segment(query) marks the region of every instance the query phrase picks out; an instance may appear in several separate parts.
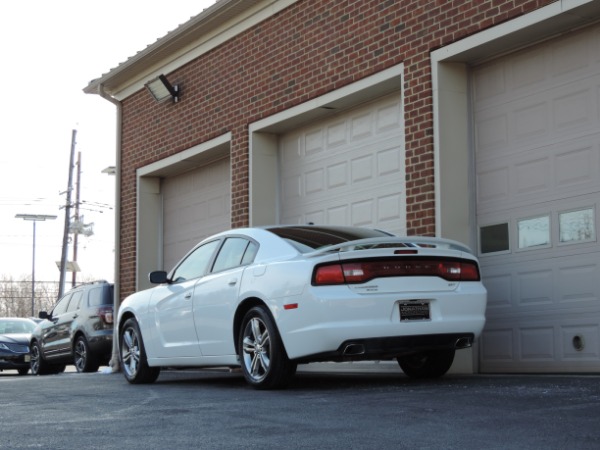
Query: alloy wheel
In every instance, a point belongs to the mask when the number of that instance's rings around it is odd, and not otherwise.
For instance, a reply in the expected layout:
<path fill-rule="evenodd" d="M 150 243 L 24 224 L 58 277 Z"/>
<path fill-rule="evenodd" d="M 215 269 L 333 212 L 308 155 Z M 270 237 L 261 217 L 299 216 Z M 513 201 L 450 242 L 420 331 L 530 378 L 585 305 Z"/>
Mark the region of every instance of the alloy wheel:
<path fill-rule="evenodd" d="M 244 330 L 243 337 L 243 358 L 245 367 L 248 373 L 256 382 L 260 382 L 267 376 L 271 362 L 271 357 L 270 336 L 267 327 L 263 321 L 257 317 L 253 317 L 247 324 Z"/>
<path fill-rule="evenodd" d="M 128 377 L 134 378 L 137 373 L 140 361 L 140 343 L 139 338 L 136 332 L 137 331 L 130 327 L 125 329 L 122 336 L 121 355 L 123 366 L 123 370 L 127 373 Z"/>

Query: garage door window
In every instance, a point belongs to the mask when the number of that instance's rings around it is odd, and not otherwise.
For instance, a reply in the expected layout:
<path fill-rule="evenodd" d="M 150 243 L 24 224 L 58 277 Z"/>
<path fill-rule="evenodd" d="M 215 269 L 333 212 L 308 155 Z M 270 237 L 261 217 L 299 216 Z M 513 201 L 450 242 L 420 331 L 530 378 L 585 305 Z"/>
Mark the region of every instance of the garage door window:
<path fill-rule="evenodd" d="M 593 207 L 592 208 L 580 210 L 559 213 L 560 243 L 577 243 L 589 241 L 595 241 L 595 216 Z"/>
<path fill-rule="evenodd" d="M 550 229 L 550 216 L 546 215 L 545 216 L 523 219 L 518 221 L 518 229 L 519 249 L 545 248 L 550 246 L 551 242 Z"/>
<path fill-rule="evenodd" d="M 509 241 L 509 223 L 499 223 L 501 224 L 489 225 L 480 227 L 480 250 L 482 254 L 502 252 L 506 252 L 510 250 Z"/>

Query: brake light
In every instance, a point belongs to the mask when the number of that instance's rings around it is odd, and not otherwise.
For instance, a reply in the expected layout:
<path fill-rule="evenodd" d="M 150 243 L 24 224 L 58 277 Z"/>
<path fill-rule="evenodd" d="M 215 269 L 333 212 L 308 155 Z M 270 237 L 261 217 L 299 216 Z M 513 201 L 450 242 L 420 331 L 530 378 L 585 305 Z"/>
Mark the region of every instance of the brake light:
<path fill-rule="evenodd" d="M 318 285 L 327 285 L 344 284 L 345 280 L 341 264 L 336 264 L 332 265 L 321 266 L 317 268 L 313 278 L 314 280 L 313 284 Z"/>
<path fill-rule="evenodd" d="M 102 319 L 104 323 L 108 324 L 112 324 L 113 322 L 113 308 L 110 306 L 106 306 L 104 307 L 100 307 L 98 310 L 98 316 Z"/>
<path fill-rule="evenodd" d="M 382 260 L 327 264 L 319 266 L 315 269 L 313 277 L 313 285 L 332 285 L 364 283 L 375 278 L 405 276 L 436 276 L 449 281 L 480 281 L 480 276 L 477 262 L 467 260 L 445 259 L 399 259 L 397 260 Z"/>

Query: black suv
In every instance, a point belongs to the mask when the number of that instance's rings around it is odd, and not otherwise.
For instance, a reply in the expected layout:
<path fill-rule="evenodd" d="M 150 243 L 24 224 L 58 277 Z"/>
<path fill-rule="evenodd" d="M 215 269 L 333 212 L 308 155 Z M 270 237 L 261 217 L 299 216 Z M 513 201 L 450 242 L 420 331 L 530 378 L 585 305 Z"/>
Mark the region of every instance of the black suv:
<path fill-rule="evenodd" d="M 56 304 L 51 312 L 41 311 L 38 316 L 42 319 L 33 332 L 30 343 L 31 359 L 31 371 L 33 375 L 40 375 L 63 372 L 66 365 L 74 364 L 78 372 L 96 372 L 100 366 L 108 364 L 112 351 L 113 327 L 113 307 L 114 285 L 104 281 L 97 281 L 75 287 L 65 294 Z"/>

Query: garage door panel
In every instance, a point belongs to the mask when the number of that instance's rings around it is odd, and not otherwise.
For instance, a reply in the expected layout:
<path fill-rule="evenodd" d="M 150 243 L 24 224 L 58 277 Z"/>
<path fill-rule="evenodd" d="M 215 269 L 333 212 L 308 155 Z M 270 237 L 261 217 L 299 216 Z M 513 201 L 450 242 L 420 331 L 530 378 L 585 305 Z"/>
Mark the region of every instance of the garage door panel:
<path fill-rule="evenodd" d="M 340 205 L 340 206 L 329 208 L 328 207 L 326 219 L 323 223 L 336 224 L 341 224 L 350 223 L 350 216 L 349 209 L 348 205 Z M 318 222 L 313 222 L 314 223 L 320 223 Z"/>
<path fill-rule="evenodd" d="M 491 108 L 506 101 L 506 96 L 510 95 L 514 98 L 519 98 L 557 89 L 561 86 L 570 84 L 581 85 L 581 81 L 598 72 L 598 67 L 600 63 L 600 35 L 598 27 L 592 27 L 577 33 L 573 33 L 569 36 L 526 49 L 504 58 L 477 67 L 473 72 L 473 100 L 482 108 Z"/>
<path fill-rule="evenodd" d="M 545 201 L 552 201 L 567 197 L 575 197 L 592 192 L 600 192 L 600 133 L 572 139 L 564 142 L 544 144 L 532 149 L 524 149 L 520 152 L 491 160 L 478 160 L 476 177 L 478 210 L 479 214 Z"/>
<path fill-rule="evenodd" d="M 600 357 L 600 324 L 590 321 L 587 323 L 571 325 L 568 322 L 564 325 L 560 327 L 560 342 L 563 359 L 568 362 L 577 362 L 583 359 L 584 360 L 592 362 Z"/>
<path fill-rule="evenodd" d="M 550 250 L 544 254 L 551 256 L 546 258 L 542 257 L 538 260 L 515 262 L 514 258 L 505 264 L 486 264 L 482 273 L 489 291 L 489 311 L 495 311 L 494 316 L 500 316 L 503 307 L 506 314 L 514 313 L 521 314 L 532 310 L 541 315 L 552 310 L 567 311 L 576 308 L 590 308 L 590 311 L 600 312 L 600 263 L 597 259 L 597 253 L 581 254 L 575 258 L 567 256 L 563 257 L 551 257 L 554 251 Z"/>
<path fill-rule="evenodd" d="M 594 46 L 597 41 L 597 34 L 594 29 L 591 29 L 584 33 L 575 33 L 558 40 L 548 47 L 552 57 L 552 63 L 551 67 L 554 78 L 560 81 L 570 82 L 574 78 L 579 78 L 578 74 L 585 73 L 589 65 L 595 62 Z"/>
<path fill-rule="evenodd" d="M 379 144 L 385 147 L 381 150 L 367 150 L 373 152 L 364 156 L 364 148 L 351 149 L 342 155 L 331 154 L 329 159 L 322 161 L 314 161 L 286 171 L 286 179 L 284 183 L 291 195 L 295 196 L 299 193 L 304 196 L 319 192 L 330 191 L 338 192 L 342 190 L 351 191 L 365 187 L 380 185 L 382 176 L 388 177 L 388 182 L 396 184 L 403 181 L 400 171 L 402 167 L 400 159 L 398 143 L 394 142 L 391 148 L 384 142 Z M 337 161 L 336 158 L 347 158 L 343 161 Z M 328 165 L 327 161 L 334 161 Z"/>
<path fill-rule="evenodd" d="M 482 360 L 486 362 L 487 367 L 494 367 L 495 364 L 504 363 L 503 365 L 514 364 L 515 355 L 514 350 L 515 346 L 514 341 L 514 332 L 512 323 L 503 328 L 500 323 L 496 323 L 494 328 L 488 327 L 485 334 L 481 335 L 480 342 L 481 349 L 480 351 Z"/>
<path fill-rule="evenodd" d="M 402 108 L 398 97 L 397 101 L 384 104 L 376 108 L 375 127 L 375 132 L 378 134 L 383 133 L 388 131 L 395 134 L 398 130 L 398 125 L 403 123 Z"/>
<path fill-rule="evenodd" d="M 572 263 L 563 267 L 559 267 L 556 278 L 557 283 L 556 290 L 558 302 L 571 309 L 575 305 L 585 303 L 593 307 L 600 302 L 600 293 L 598 287 L 598 281 L 600 278 L 600 267 L 596 260 L 596 255 L 592 255 L 591 260 L 588 254 L 587 262 L 583 257 Z"/>
<path fill-rule="evenodd" d="M 582 322 L 566 318 L 558 322 L 543 320 L 534 320 L 519 322 L 515 321 L 500 323 L 486 331 L 480 342 L 482 359 L 486 362 L 487 371 L 494 372 L 522 373 L 547 372 L 595 372 L 594 367 L 600 356 L 600 326 L 592 320 Z"/>
<path fill-rule="evenodd" d="M 518 329 L 519 337 L 518 342 L 519 344 L 518 353 L 520 361 L 544 361 L 548 362 L 553 361 L 556 353 L 556 349 L 554 340 L 555 336 L 555 331 L 554 326 L 550 325 L 543 326 L 539 325 L 537 326 L 524 326 Z"/>
<path fill-rule="evenodd" d="M 342 147 L 343 145 L 347 143 L 347 129 L 348 125 L 346 121 L 340 121 L 331 125 L 326 128 L 327 145 L 326 148 L 331 151 L 333 149 Z M 311 153 L 307 147 L 307 155 L 310 155 Z M 318 150 L 322 151 L 325 148 L 321 147 Z"/>
<path fill-rule="evenodd" d="M 161 184 L 161 190 L 163 201 L 163 267 L 169 271 L 189 250 L 205 237 L 223 230 L 230 228 L 230 164 L 228 158 L 179 175 L 164 179 Z"/>
<path fill-rule="evenodd" d="M 482 341 L 488 345 L 481 353 L 482 370 L 487 371 L 528 371 L 528 365 L 534 353 L 531 349 L 540 344 L 539 329 L 553 330 L 552 337 L 546 336 L 545 340 L 555 340 L 567 332 L 563 330 L 568 326 L 569 343 L 578 334 L 590 335 L 589 326 L 590 322 L 600 323 L 600 264 L 598 260 L 598 253 L 592 252 L 575 258 L 570 257 L 558 258 L 563 260 L 558 262 L 553 258 L 495 266 L 483 265 L 483 279 L 489 293 L 488 318 Z M 506 340 L 506 330 L 509 325 L 517 339 L 515 351 L 519 357 L 506 362 L 503 367 L 496 365 L 506 354 L 505 342 L 496 342 L 496 339 Z M 564 371 L 572 370 L 570 366 L 562 364 L 565 349 L 548 345 L 544 351 L 556 353 L 547 356 L 552 362 L 551 370 Z M 598 367 L 598 360 L 590 359 L 587 367 L 587 371 L 595 371 Z M 570 343 L 566 349 L 579 358 L 583 358 L 583 354 L 573 350 Z"/>
<path fill-rule="evenodd" d="M 557 153 L 555 166 L 556 184 L 559 188 L 563 189 L 566 187 L 576 187 L 584 185 L 594 186 L 600 184 L 600 147 L 596 138 L 593 138 L 593 142 L 589 142 L 586 138 L 585 142 L 571 144 L 569 147 Z"/>
<path fill-rule="evenodd" d="M 396 94 L 367 104 L 345 113 L 341 113 L 333 118 L 303 128 L 281 137 L 280 144 L 281 181 L 280 186 L 280 223 L 302 223 L 335 224 L 385 227 L 397 233 L 405 234 L 405 216 L 403 124 L 400 96 Z"/>
<path fill-rule="evenodd" d="M 524 150 L 538 148 L 541 139 L 551 142 L 564 142 L 574 138 L 580 138 L 591 134 L 597 136 L 600 123 L 598 104 L 600 79 L 600 75 L 585 80 L 590 86 L 584 89 L 580 84 L 574 88 L 569 86 L 515 100 L 508 98 L 508 102 L 486 110 L 478 110 L 477 118 L 474 124 L 477 153 L 477 157 L 482 160 L 507 157 L 511 154 L 517 154 Z M 539 95 L 547 95 L 552 97 L 540 101 Z"/>
<path fill-rule="evenodd" d="M 479 66 L 473 70 L 474 141 L 476 148 L 476 193 L 482 275 L 489 294 L 487 321 L 482 338 L 481 371 L 521 372 L 550 371 L 600 371 L 598 328 L 600 321 L 600 246 L 595 232 L 600 201 L 600 26 L 596 25 Z"/>
<path fill-rule="evenodd" d="M 405 214 L 404 198 L 401 193 L 379 196 L 377 194 L 377 188 L 361 191 L 359 195 L 354 195 L 355 201 L 348 201 L 345 195 L 331 196 L 326 199 L 309 203 L 304 202 L 302 207 L 292 208 L 286 208 L 286 215 L 282 215 L 282 223 L 289 223 L 298 224 L 311 222 L 317 224 L 337 224 L 361 226 L 375 226 L 390 230 L 404 220 Z"/>

